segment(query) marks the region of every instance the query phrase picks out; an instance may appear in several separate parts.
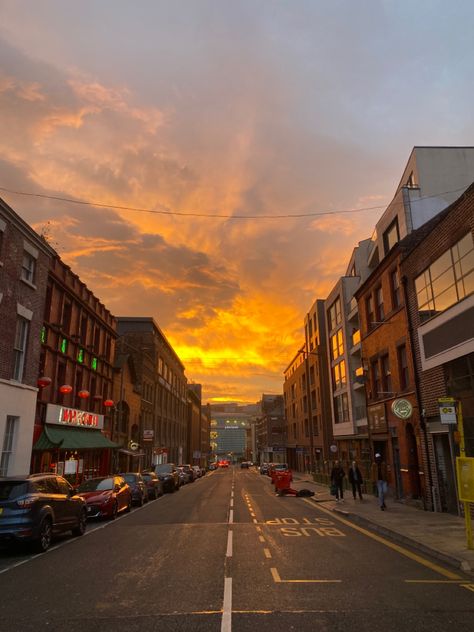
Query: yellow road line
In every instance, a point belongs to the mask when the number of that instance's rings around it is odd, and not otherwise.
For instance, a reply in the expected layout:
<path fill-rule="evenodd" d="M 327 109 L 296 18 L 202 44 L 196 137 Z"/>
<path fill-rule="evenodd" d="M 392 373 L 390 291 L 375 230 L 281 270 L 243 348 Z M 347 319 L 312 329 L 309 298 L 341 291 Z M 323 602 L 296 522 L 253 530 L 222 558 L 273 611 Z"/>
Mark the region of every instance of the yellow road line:
<path fill-rule="evenodd" d="M 463 580 L 405 580 L 404 579 L 405 583 L 418 584 L 452 584 L 456 585 L 460 584 Z"/>
<path fill-rule="evenodd" d="M 459 584 L 463 587 L 473 592 L 474 592 L 474 584 Z"/>
<path fill-rule="evenodd" d="M 271 573 L 275 583 L 341 583 L 342 580 L 316 579 L 302 580 L 282 580 L 276 568 L 271 568 Z"/>
<path fill-rule="evenodd" d="M 343 518 L 336 513 L 328 510 L 316 504 L 308 499 L 303 498 L 302 500 L 307 503 L 315 509 L 327 514 L 331 516 L 343 524 L 365 535 L 418 563 L 440 574 L 449 579 L 456 580 L 462 580 L 461 576 L 438 565 L 412 552 L 407 549 L 388 540 Z"/>
<path fill-rule="evenodd" d="M 264 541 L 265 543 L 265 538 L 263 536 L 259 536 L 259 541 L 263 543 Z"/>
<path fill-rule="evenodd" d="M 272 558 L 272 556 L 270 550 L 267 548 L 265 548 L 263 549 L 265 557 L 268 559 Z"/>

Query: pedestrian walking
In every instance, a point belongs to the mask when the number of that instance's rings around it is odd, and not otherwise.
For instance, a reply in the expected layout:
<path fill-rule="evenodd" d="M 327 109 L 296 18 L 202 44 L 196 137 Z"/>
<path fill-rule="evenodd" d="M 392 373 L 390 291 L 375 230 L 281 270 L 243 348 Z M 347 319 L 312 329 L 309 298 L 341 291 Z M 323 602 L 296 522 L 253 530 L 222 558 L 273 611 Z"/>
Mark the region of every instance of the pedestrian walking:
<path fill-rule="evenodd" d="M 338 460 L 336 460 L 331 471 L 331 483 L 335 490 L 336 502 L 343 501 L 343 480 L 345 476 L 345 473 Z"/>
<path fill-rule="evenodd" d="M 380 508 L 382 511 L 386 509 L 385 498 L 387 491 L 388 484 L 387 481 L 387 467 L 380 453 L 375 453 L 375 461 L 372 465 L 371 471 L 372 475 L 372 479 L 376 481 L 379 503 Z"/>
<path fill-rule="evenodd" d="M 356 500 L 356 491 L 361 501 L 363 498 L 361 488 L 363 481 L 362 475 L 356 461 L 352 461 L 352 464 L 349 470 L 349 481 L 352 487 L 352 492 L 354 500 Z"/>

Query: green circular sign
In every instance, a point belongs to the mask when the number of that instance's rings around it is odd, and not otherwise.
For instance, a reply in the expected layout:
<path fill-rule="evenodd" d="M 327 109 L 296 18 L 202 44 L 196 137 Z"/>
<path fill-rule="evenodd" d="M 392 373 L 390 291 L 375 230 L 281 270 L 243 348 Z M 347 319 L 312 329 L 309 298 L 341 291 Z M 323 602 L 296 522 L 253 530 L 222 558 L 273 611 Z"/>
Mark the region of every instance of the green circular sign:
<path fill-rule="evenodd" d="M 408 419 L 412 416 L 413 412 L 413 407 L 410 401 L 406 399 L 398 399 L 393 401 L 391 408 L 394 415 L 401 419 Z"/>

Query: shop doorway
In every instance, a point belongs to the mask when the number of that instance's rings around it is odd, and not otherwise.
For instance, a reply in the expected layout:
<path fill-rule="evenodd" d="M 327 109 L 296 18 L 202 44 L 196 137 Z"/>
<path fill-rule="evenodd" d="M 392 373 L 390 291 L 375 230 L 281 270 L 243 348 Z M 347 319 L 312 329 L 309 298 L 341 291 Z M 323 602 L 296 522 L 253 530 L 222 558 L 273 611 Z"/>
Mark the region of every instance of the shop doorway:
<path fill-rule="evenodd" d="M 417 444 L 414 429 L 412 423 L 407 423 L 406 428 L 406 444 L 407 448 L 408 470 L 410 490 L 412 498 L 420 498 L 421 494 L 421 484 L 419 470 L 419 464 Z"/>
<path fill-rule="evenodd" d="M 449 433 L 435 433 L 433 437 L 436 466 L 439 489 L 439 493 L 441 508 L 442 512 L 458 514 L 458 506 L 456 490 L 453 467 Z"/>

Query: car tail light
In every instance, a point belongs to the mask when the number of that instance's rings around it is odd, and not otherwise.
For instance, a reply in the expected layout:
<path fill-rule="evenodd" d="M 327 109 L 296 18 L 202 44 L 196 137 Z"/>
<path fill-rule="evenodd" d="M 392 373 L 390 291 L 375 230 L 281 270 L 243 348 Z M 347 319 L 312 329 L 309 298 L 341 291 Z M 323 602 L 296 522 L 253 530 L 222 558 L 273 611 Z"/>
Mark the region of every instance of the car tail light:
<path fill-rule="evenodd" d="M 23 508 L 32 506 L 37 499 L 37 496 L 27 496 L 25 497 L 16 501 L 17 505 Z"/>

